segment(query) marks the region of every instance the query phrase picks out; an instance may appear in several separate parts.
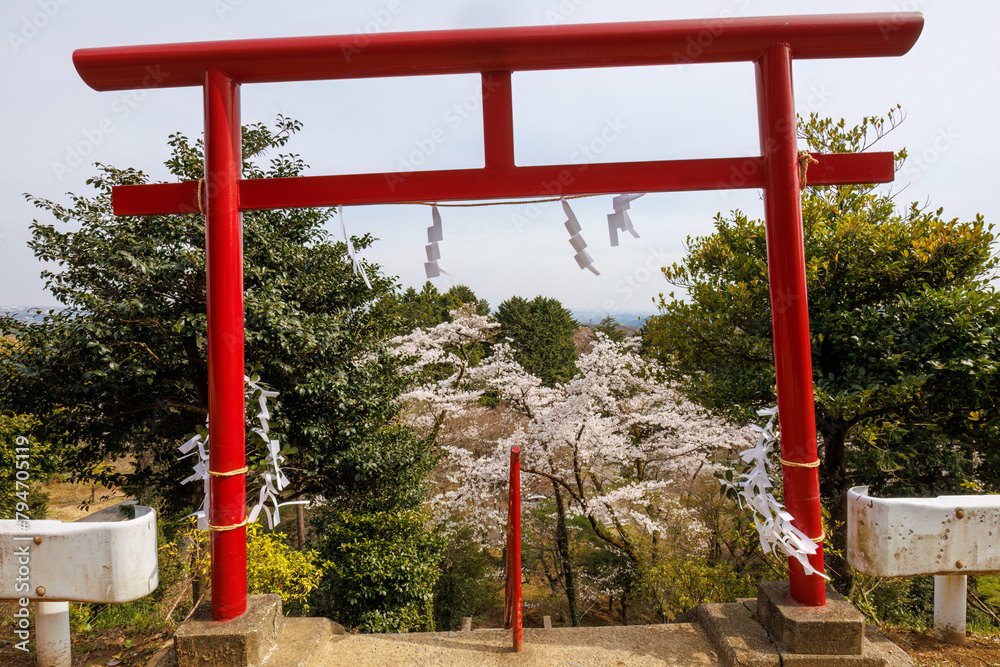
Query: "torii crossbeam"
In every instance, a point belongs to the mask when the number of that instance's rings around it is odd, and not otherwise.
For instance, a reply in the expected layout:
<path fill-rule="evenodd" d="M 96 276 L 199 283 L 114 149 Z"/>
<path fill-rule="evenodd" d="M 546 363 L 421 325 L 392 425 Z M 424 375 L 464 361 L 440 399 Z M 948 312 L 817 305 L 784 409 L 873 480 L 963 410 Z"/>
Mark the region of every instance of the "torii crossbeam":
<path fill-rule="evenodd" d="M 207 246 L 209 405 L 212 432 L 211 493 L 212 555 L 213 618 L 221 620 L 236 618 L 246 610 L 245 477 L 225 474 L 245 467 L 243 315 L 241 210 L 583 194 L 751 188 L 764 189 L 770 289 L 783 460 L 808 466 L 784 466 L 785 502 L 799 529 L 818 540 L 822 535 L 804 255 L 801 219 L 799 163 L 792 81 L 792 59 L 846 58 L 900 56 L 910 50 L 922 30 L 923 18 L 919 13 L 902 13 L 673 21 L 381 34 L 366 36 L 364 43 L 352 35 L 85 49 L 73 53 L 80 77 L 99 92 L 155 87 L 201 86 L 205 92 L 205 184 L 201 193 L 198 182 L 115 187 L 113 193 L 114 213 L 121 216 L 205 212 Z M 511 74 L 517 71 L 727 62 L 755 62 L 761 154 L 753 157 L 593 164 L 581 171 L 578 165 L 516 166 L 514 156 Z M 482 74 L 485 165 L 474 169 L 267 179 L 241 179 L 240 85 L 253 83 L 449 74 Z M 890 182 L 894 178 L 892 153 L 818 155 L 807 176 L 810 185 Z M 825 582 L 791 559 L 789 573 L 792 596 L 805 605 L 825 605 Z M 823 571 L 822 548 L 809 559 L 816 571 Z"/>

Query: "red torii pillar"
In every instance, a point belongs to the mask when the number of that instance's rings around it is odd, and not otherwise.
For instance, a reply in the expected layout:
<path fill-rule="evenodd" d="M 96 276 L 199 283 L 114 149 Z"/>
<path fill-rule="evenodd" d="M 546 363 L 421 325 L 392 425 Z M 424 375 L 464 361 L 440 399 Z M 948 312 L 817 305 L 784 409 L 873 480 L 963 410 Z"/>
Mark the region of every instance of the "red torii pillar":
<path fill-rule="evenodd" d="M 89 49 L 74 52 L 75 67 L 89 86 L 101 91 L 201 85 L 206 93 L 205 182 L 115 187 L 112 199 L 116 215 L 147 215 L 196 212 L 206 210 L 211 447 L 211 493 L 213 617 L 220 621 L 241 615 L 246 607 L 242 264 L 240 211 L 255 209 L 586 194 L 749 188 L 764 189 L 769 272 L 783 460 L 812 465 L 817 457 L 791 64 L 793 59 L 899 56 L 908 52 L 922 31 L 923 17 L 916 13 L 904 13 L 648 22 L 386 34 L 372 35 L 361 48 L 357 36 L 313 37 Z M 519 167 L 514 164 L 511 73 L 516 71 L 749 61 L 756 66 L 761 153 L 758 157 Z M 477 169 L 241 180 L 239 87 L 250 83 L 480 72 L 483 79 L 485 166 Z M 894 176 L 892 153 L 812 155 L 818 162 L 808 171 L 811 185 L 890 182 Z M 798 528 L 818 540 L 822 533 L 817 468 L 784 466 L 785 500 Z M 825 605 L 824 579 L 807 575 L 793 559 L 789 573 L 792 597 L 806 605 Z M 822 549 L 810 560 L 816 571 L 823 571 Z"/>

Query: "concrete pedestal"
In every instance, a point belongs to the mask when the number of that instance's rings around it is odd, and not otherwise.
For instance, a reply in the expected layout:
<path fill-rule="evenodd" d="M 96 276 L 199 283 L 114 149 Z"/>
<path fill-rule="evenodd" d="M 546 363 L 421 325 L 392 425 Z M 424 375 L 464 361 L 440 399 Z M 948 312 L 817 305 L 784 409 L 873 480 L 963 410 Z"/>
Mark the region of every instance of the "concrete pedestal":
<path fill-rule="evenodd" d="M 866 626 L 863 616 L 841 596 L 828 589 L 828 604 L 823 607 L 804 607 L 789 599 L 787 582 L 765 582 L 760 585 L 757 599 L 747 599 L 727 604 L 703 604 L 696 608 L 697 617 L 717 652 L 720 664 L 729 667 L 912 667 L 913 662 L 904 652 L 881 635 L 875 627 Z"/>
<path fill-rule="evenodd" d="M 343 627 L 325 618 L 283 618 L 280 598 L 276 595 L 257 595 L 248 597 L 248 611 L 240 617 L 231 621 L 217 622 L 212 620 L 210 603 L 206 603 L 196 611 L 192 618 L 177 629 L 172 643 L 165 646 L 148 660 L 147 667 L 321 667 L 325 650 L 345 634 Z"/>
<path fill-rule="evenodd" d="M 277 594 L 249 596 L 247 611 L 238 618 L 228 621 L 212 621 L 210 602 L 206 602 L 193 614 L 191 618 L 177 629 L 174 639 L 178 667 L 259 667 L 274 647 L 283 621 L 281 599 Z"/>
<path fill-rule="evenodd" d="M 827 655 L 862 655 L 865 629 L 864 617 L 842 596 L 831 587 L 827 586 L 827 604 L 821 607 L 801 605 L 790 597 L 788 581 L 761 582 L 758 591 L 758 615 L 761 624 L 782 651 L 794 654 Z"/>

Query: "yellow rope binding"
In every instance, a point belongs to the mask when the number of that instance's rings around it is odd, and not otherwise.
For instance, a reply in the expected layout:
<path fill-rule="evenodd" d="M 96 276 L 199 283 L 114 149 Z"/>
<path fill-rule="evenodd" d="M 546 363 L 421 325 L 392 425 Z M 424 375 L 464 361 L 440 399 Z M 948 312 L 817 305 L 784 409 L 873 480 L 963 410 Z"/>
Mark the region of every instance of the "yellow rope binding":
<path fill-rule="evenodd" d="M 808 168 L 811 163 L 820 163 L 806 150 L 800 150 L 798 153 L 798 161 L 800 184 L 800 189 L 804 189 L 807 184 L 807 174 Z"/>
<path fill-rule="evenodd" d="M 204 185 L 205 179 L 200 177 L 197 184 L 197 204 L 199 212 L 204 215 L 205 212 L 203 207 L 202 196 L 202 186 Z"/>
<path fill-rule="evenodd" d="M 244 520 L 238 524 L 227 526 L 216 526 L 209 524 L 210 531 L 217 532 L 226 532 L 238 529 L 243 527 L 248 524 L 248 518 L 244 518 Z"/>
<path fill-rule="evenodd" d="M 825 531 L 823 531 L 820 536 L 814 538 L 810 538 L 811 540 L 812 541 L 816 543 L 820 543 L 824 541 L 825 537 Z"/>
<path fill-rule="evenodd" d="M 217 472 L 211 470 L 207 471 L 209 476 L 214 477 L 225 478 L 247 473 L 249 471 L 247 467 L 243 467 L 243 468 L 226 472 Z"/>
<path fill-rule="evenodd" d="M 820 460 L 817 460 L 810 463 L 803 463 L 797 462 L 787 461 L 779 457 L 779 460 L 782 465 L 787 467 L 808 468 L 818 468 L 821 464 Z"/>

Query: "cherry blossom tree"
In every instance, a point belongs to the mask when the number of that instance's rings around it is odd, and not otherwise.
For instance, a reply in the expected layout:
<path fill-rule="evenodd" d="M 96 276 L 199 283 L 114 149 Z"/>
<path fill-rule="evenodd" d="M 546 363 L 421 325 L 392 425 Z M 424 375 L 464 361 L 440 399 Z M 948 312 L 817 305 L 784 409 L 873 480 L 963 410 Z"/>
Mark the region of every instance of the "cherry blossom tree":
<path fill-rule="evenodd" d="M 635 573 L 669 540 L 672 547 L 692 554 L 704 550 L 709 532 L 683 501 L 697 475 L 713 472 L 711 454 L 719 449 L 740 449 L 753 439 L 749 432 L 710 415 L 684 398 L 667 379 L 661 364 L 638 355 L 638 340 L 616 342 L 598 333 L 591 350 L 578 359 L 579 374 L 568 382 L 549 389 L 516 362 L 508 344 L 494 342 L 492 354 L 473 366 L 468 351 L 471 346 L 492 340 L 496 324 L 468 309 L 453 312 L 453 321 L 396 339 L 398 353 L 412 358 L 414 371 L 434 366 L 448 370 L 436 379 L 429 374 L 405 396 L 411 405 L 410 420 L 424 428 L 438 428 L 446 456 L 439 470 L 440 492 L 431 500 L 439 519 L 471 526 L 484 544 L 502 544 L 510 447 L 520 446 L 522 465 L 522 496 L 554 500 L 557 548 L 573 620 L 577 624 L 575 571 L 570 555 L 567 519 L 582 516 L 594 534 Z M 461 434 L 455 425 L 470 426 L 485 394 L 500 400 L 502 428 L 487 439 L 480 428 Z M 630 577 L 624 577 L 625 587 L 618 589 L 624 617 Z"/>

